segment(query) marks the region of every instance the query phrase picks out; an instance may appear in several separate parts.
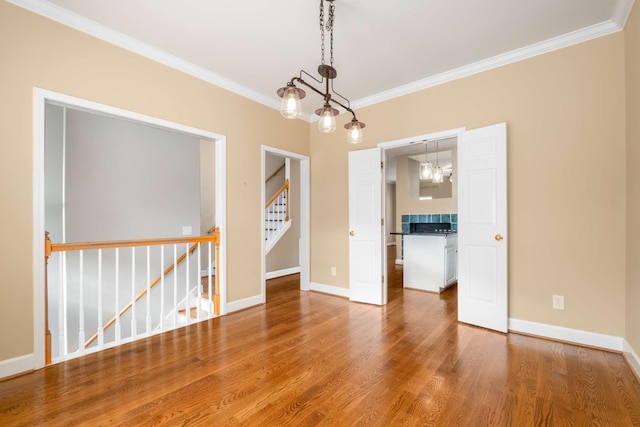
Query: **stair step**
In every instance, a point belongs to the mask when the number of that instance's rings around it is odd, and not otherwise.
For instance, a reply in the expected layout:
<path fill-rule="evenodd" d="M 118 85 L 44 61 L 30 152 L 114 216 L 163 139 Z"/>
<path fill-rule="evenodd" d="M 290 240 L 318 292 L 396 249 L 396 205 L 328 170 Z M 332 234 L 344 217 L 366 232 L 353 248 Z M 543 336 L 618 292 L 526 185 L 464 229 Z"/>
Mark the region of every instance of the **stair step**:
<path fill-rule="evenodd" d="M 190 307 L 190 316 L 188 316 L 192 319 L 197 319 L 198 317 L 198 311 L 197 307 Z M 208 312 L 204 310 L 200 310 L 200 316 L 201 318 L 210 316 Z M 186 316 L 186 309 L 182 309 L 178 311 L 179 315 L 187 317 Z"/>

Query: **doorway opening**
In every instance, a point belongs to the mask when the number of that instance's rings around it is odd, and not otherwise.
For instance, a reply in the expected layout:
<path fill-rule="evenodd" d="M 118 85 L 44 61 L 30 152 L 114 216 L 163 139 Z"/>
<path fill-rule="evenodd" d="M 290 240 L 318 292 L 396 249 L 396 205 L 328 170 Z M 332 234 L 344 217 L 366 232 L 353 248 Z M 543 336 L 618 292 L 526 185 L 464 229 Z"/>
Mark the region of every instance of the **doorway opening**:
<path fill-rule="evenodd" d="M 218 285 L 219 315 L 226 314 L 226 171 L 225 150 L 226 138 L 222 135 L 70 96 L 36 88 L 34 94 L 34 298 L 35 325 L 34 342 L 36 365 L 41 368 L 45 363 L 45 323 L 47 319 L 45 282 L 44 249 L 45 226 L 56 228 L 57 242 L 142 238 L 167 237 L 167 229 L 158 232 L 165 235 L 154 235 L 154 221 L 158 215 L 148 212 L 148 224 L 138 221 L 131 231 L 135 233 L 147 224 L 151 227 L 144 236 L 128 235 L 126 218 L 122 218 L 117 237 L 105 235 L 115 229 L 102 226 L 110 217 L 98 222 L 93 214 L 87 215 L 89 224 L 80 228 L 78 218 L 73 220 L 73 230 L 68 226 L 72 216 L 77 214 L 78 210 L 66 210 L 73 197 L 84 194 L 76 187 L 72 196 L 64 185 L 65 167 L 65 145 L 67 117 L 59 121 L 61 140 L 58 155 L 63 164 L 56 166 L 62 178 L 54 181 L 45 170 L 51 171 L 51 148 L 46 146 L 47 126 L 52 124 L 56 115 L 73 115 L 79 134 L 84 132 L 87 118 L 100 122 L 113 131 L 126 128 L 128 132 L 153 134 L 155 138 L 172 140 L 189 145 L 195 159 L 192 185 L 181 191 L 192 192 L 189 213 L 180 217 L 194 220 L 186 224 L 182 224 L 173 236 L 200 235 L 205 220 L 218 229 L 219 259 L 215 266 Z M 92 190 L 97 193 L 122 191 L 122 186 L 112 185 Z M 62 195 L 52 205 L 50 190 L 52 185 L 57 186 Z M 144 177 L 136 176 L 136 167 L 132 164 L 128 171 L 130 180 L 138 180 L 146 182 Z M 127 150 L 135 150 L 139 148 L 136 144 L 121 147 L 123 151 L 112 155 L 128 157 Z M 101 155 L 95 153 L 85 159 L 87 164 L 99 163 Z M 211 268 L 203 263 L 203 269 L 192 274 L 192 280 L 203 271 L 207 271 L 211 277 Z M 156 185 L 148 191 L 161 193 L 167 189 L 162 186 Z M 82 156 L 76 156 L 77 171 L 83 167 Z M 91 168 L 86 176 L 97 176 L 99 172 Z M 51 212 L 54 205 L 59 205 L 53 215 L 45 215 L 45 210 Z M 93 231 L 105 234 L 101 237 L 90 236 Z M 156 153 L 146 148 L 146 154 L 151 157 Z M 118 172 L 110 171 L 110 175 L 117 180 Z M 79 143 L 78 147 L 85 149 L 90 145 Z M 158 145 L 151 148 L 161 149 L 162 143 L 157 140 Z M 110 204 L 106 202 L 101 207 L 108 209 Z M 205 171 L 206 177 L 199 174 L 200 169 Z M 70 180 L 82 184 L 83 179 Z M 105 161 L 101 164 L 108 168 L 109 162 Z M 143 191 L 137 196 L 146 197 Z M 194 192 L 193 187 L 203 190 Z M 84 335 L 79 334 L 78 342 Z M 45 157 L 45 149 L 50 150 Z M 202 260 L 198 258 L 197 266 Z"/>
<path fill-rule="evenodd" d="M 266 303 L 266 285 L 268 279 L 275 279 L 293 274 L 300 274 L 300 290 L 307 292 L 310 288 L 310 278 L 309 237 L 310 231 L 309 158 L 301 154 L 262 145 L 262 189 L 261 194 L 262 254 L 262 268 L 261 303 Z"/>

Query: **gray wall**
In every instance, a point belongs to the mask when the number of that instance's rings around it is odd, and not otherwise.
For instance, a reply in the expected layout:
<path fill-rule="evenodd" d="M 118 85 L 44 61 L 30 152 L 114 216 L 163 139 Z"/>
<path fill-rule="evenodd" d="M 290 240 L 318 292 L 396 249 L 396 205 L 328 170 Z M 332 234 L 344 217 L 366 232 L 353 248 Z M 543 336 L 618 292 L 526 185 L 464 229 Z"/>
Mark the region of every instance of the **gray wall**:
<path fill-rule="evenodd" d="M 198 139 L 138 124 L 80 111 L 67 110 L 66 163 L 66 213 L 67 241 L 97 241 L 178 237 L 182 235 L 182 226 L 191 226 L 196 236 L 200 229 L 200 182 L 199 161 L 200 143 Z"/>

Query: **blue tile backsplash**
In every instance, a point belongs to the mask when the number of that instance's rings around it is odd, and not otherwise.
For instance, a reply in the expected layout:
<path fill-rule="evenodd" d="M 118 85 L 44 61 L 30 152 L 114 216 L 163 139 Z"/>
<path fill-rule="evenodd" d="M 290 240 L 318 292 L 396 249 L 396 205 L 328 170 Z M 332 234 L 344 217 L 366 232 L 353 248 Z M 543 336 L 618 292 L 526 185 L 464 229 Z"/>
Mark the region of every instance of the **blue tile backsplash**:
<path fill-rule="evenodd" d="M 447 222 L 451 223 L 451 229 L 457 231 L 457 214 L 404 214 L 401 216 L 402 222 L 402 232 L 409 232 L 409 223 L 430 223 Z"/>
<path fill-rule="evenodd" d="M 432 223 L 447 222 L 451 223 L 451 229 L 457 232 L 457 214 L 401 214 L 402 226 L 402 233 L 410 233 L 409 226 L 410 222 L 419 223 Z M 403 245 L 404 241 L 402 239 L 402 244 L 400 256 L 401 260 L 403 257 Z"/>

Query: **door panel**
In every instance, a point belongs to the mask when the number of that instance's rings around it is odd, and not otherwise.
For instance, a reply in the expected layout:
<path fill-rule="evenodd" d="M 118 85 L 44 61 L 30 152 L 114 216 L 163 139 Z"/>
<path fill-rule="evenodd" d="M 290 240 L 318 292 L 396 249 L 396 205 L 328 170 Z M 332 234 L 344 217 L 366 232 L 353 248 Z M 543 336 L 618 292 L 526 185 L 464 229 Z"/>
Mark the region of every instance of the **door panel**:
<path fill-rule="evenodd" d="M 379 148 L 369 149 L 349 152 L 349 277 L 350 299 L 354 301 L 380 305 L 386 304 L 386 292 L 383 292 L 383 277 L 382 247 L 383 227 L 381 223 L 382 215 L 382 183 L 381 152 Z"/>
<path fill-rule="evenodd" d="M 507 198 L 506 163 L 506 124 L 504 123 L 461 133 L 458 142 L 459 185 L 458 190 L 458 242 L 459 246 L 458 285 L 458 317 L 460 321 L 503 332 L 507 331 L 508 324 L 507 271 Z"/>

